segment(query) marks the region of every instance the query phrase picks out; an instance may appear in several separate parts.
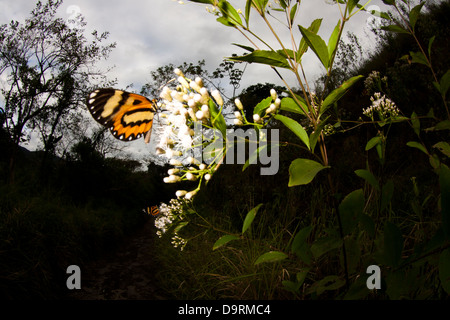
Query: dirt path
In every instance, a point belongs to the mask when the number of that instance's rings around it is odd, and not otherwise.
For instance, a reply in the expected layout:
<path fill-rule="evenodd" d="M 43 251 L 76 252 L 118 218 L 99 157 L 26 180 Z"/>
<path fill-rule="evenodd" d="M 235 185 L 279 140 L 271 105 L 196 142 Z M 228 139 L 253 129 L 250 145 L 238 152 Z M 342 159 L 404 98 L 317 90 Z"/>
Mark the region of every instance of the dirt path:
<path fill-rule="evenodd" d="M 70 299 L 83 300 L 160 300 L 165 298 L 158 289 L 154 275 L 155 263 L 153 258 L 154 252 L 155 231 L 153 225 L 153 220 L 150 219 L 145 225 L 129 238 L 125 240 L 118 250 L 103 257 L 93 262 L 81 270 L 81 289 L 70 292 Z"/>

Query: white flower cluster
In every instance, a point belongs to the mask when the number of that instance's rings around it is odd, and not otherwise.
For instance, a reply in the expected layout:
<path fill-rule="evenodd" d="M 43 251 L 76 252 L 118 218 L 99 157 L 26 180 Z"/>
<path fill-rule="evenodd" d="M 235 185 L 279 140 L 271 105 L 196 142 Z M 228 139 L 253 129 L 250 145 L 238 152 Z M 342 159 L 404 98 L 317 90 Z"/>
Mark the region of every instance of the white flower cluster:
<path fill-rule="evenodd" d="M 365 91 L 369 94 L 372 92 L 382 90 L 382 86 L 383 82 L 387 87 L 387 83 L 388 79 L 387 76 L 385 76 L 381 77 L 381 75 L 379 71 L 374 70 L 368 75 L 364 81 L 364 82 Z"/>
<path fill-rule="evenodd" d="M 155 219 L 154 225 L 158 229 L 156 233 L 160 238 L 176 223 L 182 222 L 184 217 L 184 212 L 183 207 L 186 203 L 186 200 L 176 199 L 171 199 L 169 204 L 162 203 L 159 207 L 159 215 Z M 179 236 L 175 230 L 171 243 L 175 247 L 179 247 L 182 251 L 186 244 L 186 240 Z"/>
<path fill-rule="evenodd" d="M 198 77 L 194 80 L 190 80 L 184 76 L 181 70 L 175 69 L 174 71 L 177 76 L 178 85 L 175 90 L 165 86 L 160 95 L 164 108 L 168 113 L 162 114 L 162 125 L 160 131 L 160 140 L 157 147 L 157 153 L 166 157 L 174 168 L 168 170 L 168 176 L 164 178 L 164 183 L 175 183 L 184 180 L 194 181 L 204 179 L 209 180 L 213 171 L 212 167 L 198 161 L 193 155 L 193 147 L 202 145 L 204 136 L 201 134 L 195 134 L 194 128 L 194 123 L 198 123 L 207 128 L 212 128 L 212 121 L 210 111 L 210 103 L 212 102 L 219 107 L 223 107 L 224 102 L 218 90 L 213 90 L 210 94 L 204 85 L 202 79 Z M 190 199 L 195 195 L 198 189 L 189 192 L 184 190 L 179 190 L 176 194 L 178 198 L 183 197 Z"/>
<path fill-rule="evenodd" d="M 278 96 L 275 90 L 271 88 L 270 93 L 272 99 L 272 103 L 265 109 L 265 114 L 262 118 L 258 113 L 253 114 L 253 119 L 254 123 L 259 124 L 263 124 L 265 119 L 269 118 L 273 114 L 275 114 L 280 107 L 281 101 Z M 234 112 L 235 119 L 234 120 L 234 124 L 240 126 L 250 124 L 245 117 L 244 111 L 243 113 L 244 108 L 241 101 L 237 98 L 234 102 L 238 110 Z"/>
<path fill-rule="evenodd" d="M 370 118 L 374 121 L 374 113 L 376 112 L 379 116 L 382 121 L 389 118 L 394 118 L 399 115 L 400 111 L 394 102 L 385 96 L 386 95 L 381 96 L 381 93 L 377 92 L 370 98 L 372 102 L 371 106 L 363 110 L 363 114 Z"/>

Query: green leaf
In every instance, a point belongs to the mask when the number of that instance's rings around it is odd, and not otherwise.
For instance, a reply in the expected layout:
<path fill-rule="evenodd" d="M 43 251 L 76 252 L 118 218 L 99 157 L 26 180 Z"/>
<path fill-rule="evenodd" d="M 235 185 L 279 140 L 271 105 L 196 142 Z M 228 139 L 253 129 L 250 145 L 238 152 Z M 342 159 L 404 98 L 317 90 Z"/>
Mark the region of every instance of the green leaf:
<path fill-rule="evenodd" d="M 428 151 L 427 150 L 421 143 L 414 141 L 408 141 L 406 145 L 410 147 L 416 148 L 420 150 L 426 154 L 429 155 Z"/>
<path fill-rule="evenodd" d="M 450 295 L 450 249 L 448 248 L 442 252 L 439 258 L 439 278 L 441 282 L 442 288 L 444 289 L 446 293 Z"/>
<path fill-rule="evenodd" d="M 345 285 L 345 281 L 341 279 L 336 275 L 330 275 L 332 276 L 327 276 L 318 282 L 317 285 L 316 291 L 317 295 L 321 295 L 324 292 L 330 290 L 336 290 L 344 286 Z"/>
<path fill-rule="evenodd" d="M 253 113 L 262 116 L 264 115 L 264 111 L 269 107 L 272 101 L 272 98 L 270 97 L 268 97 L 259 102 L 255 107 Z"/>
<path fill-rule="evenodd" d="M 254 48 L 249 46 L 239 44 L 235 43 L 231 43 L 234 45 L 243 49 L 247 51 L 252 52 L 254 51 Z"/>
<path fill-rule="evenodd" d="M 387 5 L 394 5 L 395 4 L 395 0 L 383 0 L 383 3 Z"/>
<path fill-rule="evenodd" d="M 449 240 L 450 238 L 450 169 L 446 166 L 442 166 L 439 171 L 439 181 L 441 192 L 441 203 L 442 221 L 442 225 L 444 233 Z"/>
<path fill-rule="evenodd" d="M 432 146 L 435 148 L 436 148 L 445 155 L 450 158 L 450 144 L 446 142 L 441 141 Z"/>
<path fill-rule="evenodd" d="M 275 119 L 280 121 L 287 127 L 295 134 L 299 137 L 302 142 L 310 149 L 309 138 L 307 133 L 305 129 L 296 121 L 288 117 L 278 114 L 274 116 Z"/>
<path fill-rule="evenodd" d="M 291 112 L 303 115 L 305 115 L 304 111 L 302 110 L 306 110 L 308 109 L 306 105 L 301 101 L 299 102 L 303 105 L 301 107 L 298 105 L 294 99 L 289 97 L 284 97 L 286 98 L 282 98 L 281 101 L 280 109 L 284 111 Z"/>
<path fill-rule="evenodd" d="M 303 27 L 299 25 L 300 32 L 302 33 L 303 38 L 319 59 L 324 67 L 328 70 L 329 64 L 329 60 L 328 49 L 326 44 L 324 40 L 318 35 Z"/>
<path fill-rule="evenodd" d="M 245 10 L 245 18 L 247 27 L 249 26 L 250 16 L 251 8 L 252 4 L 252 0 L 247 0 Z"/>
<path fill-rule="evenodd" d="M 209 109 L 211 116 L 211 120 L 213 127 L 221 132 L 222 136 L 222 137 L 226 137 L 226 122 L 221 111 L 217 108 L 216 104 L 211 100 L 213 99 L 209 99 Z"/>
<path fill-rule="evenodd" d="M 403 240 L 400 229 L 394 224 L 388 221 L 386 221 L 384 228 L 384 255 L 385 263 L 392 267 L 397 267 L 399 264 L 401 258 L 401 254 L 403 249 Z"/>
<path fill-rule="evenodd" d="M 380 211 L 382 211 L 388 206 L 391 201 L 393 195 L 394 189 L 394 185 L 392 180 L 388 180 L 384 186 L 382 187 L 381 194 L 381 198 Z"/>
<path fill-rule="evenodd" d="M 413 8 L 410 12 L 409 17 L 410 23 L 412 27 L 413 31 L 414 30 L 416 23 L 420 13 L 421 8 L 422 8 L 425 3 L 426 2 L 423 2 Z"/>
<path fill-rule="evenodd" d="M 411 116 L 411 120 L 414 132 L 415 132 L 418 137 L 420 136 L 420 120 L 418 118 L 416 113 L 414 111 Z"/>
<path fill-rule="evenodd" d="M 277 251 L 270 251 L 263 254 L 259 257 L 257 259 L 254 264 L 256 265 L 261 263 L 272 262 L 282 261 L 288 257 L 285 253 Z"/>
<path fill-rule="evenodd" d="M 432 45 L 435 39 L 435 36 L 434 36 L 430 38 L 428 45 L 428 52 L 430 58 L 431 56 L 431 51 Z"/>
<path fill-rule="evenodd" d="M 232 25 L 236 25 L 243 26 L 242 21 L 237 11 L 228 1 L 222 0 L 220 1 L 219 2 L 218 7 L 220 10 L 224 18 Z"/>
<path fill-rule="evenodd" d="M 302 261 L 309 265 L 312 263 L 312 252 L 311 252 L 309 244 L 308 245 L 307 240 L 313 228 L 312 226 L 307 226 L 302 229 L 298 232 L 297 233 L 293 240 L 291 247 L 291 251 L 297 255 Z"/>
<path fill-rule="evenodd" d="M 330 236 L 322 238 L 321 238 L 317 240 L 313 243 L 311 247 L 311 251 L 315 259 L 317 259 L 324 254 L 330 251 L 341 247 L 343 242 L 342 239 L 334 236 Z"/>
<path fill-rule="evenodd" d="M 324 100 L 320 110 L 320 115 L 321 115 L 331 106 L 345 95 L 348 91 L 357 81 L 363 77 L 362 75 L 358 75 L 351 78 L 346 81 L 339 87 L 332 91 Z"/>
<path fill-rule="evenodd" d="M 358 4 L 359 0 L 348 0 L 348 13 L 351 14 L 351 13 L 357 4 Z"/>
<path fill-rule="evenodd" d="M 319 123 L 314 132 L 310 135 L 309 139 L 311 148 L 310 148 L 312 153 L 313 153 L 318 139 L 323 129 L 326 124 L 328 119 L 331 116 L 328 116 Z"/>
<path fill-rule="evenodd" d="M 439 90 L 443 98 L 445 98 L 447 92 L 450 87 L 450 70 L 448 70 L 442 77 L 440 81 L 440 90 Z M 448 119 L 447 121 L 449 121 Z"/>
<path fill-rule="evenodd" d="M 369 236 L 373 238 L 375 235 L 375 224 L 372 218 L 366 214 L 362 214 L 360 217 L 360 223 L 362 228 L 366 231 Z"/>
<path fill-rule="evenodd" d="M 291 67 L 284 56 L 274 51 L 260 50 L 255 50 L 248 54 L 241 56 L 236 56 L 226 58 L 232 61 L 237 61 L 253 63 L 257 63 L 269 65 L 274 67 L 289 68 Z"/>
<path fill-rule="evenodd" d="M 298 5 L 296 2 L 295 4 L 292 8 L 290 12 L 290 21 L 291 25 L 293 24 L 293 20 L 294 20 L 297 10 Z"/>
<path fill-rule="evenodd" d="M 368 182 L 372 187 L 378 191 L 380 190 L 379 184 L 377 179 L 375 177 L 369 170 L 363 169 L 358 169 L 360 170 L 355 170 L 355 174 Z"/>
<path fill-rule="evenodd" d="M 417 63 L 422 64 L 428 67 L 430 67 L 429 63 L 427 59 L 423 53 L 419 51 L 418 52 L 414 52 L 410 51 L 410 55 L 413 63 Z"/>
<path fill-rule="evenodd" d="M 398 25 L 388 25 L 390 26 L 385 26 L 379 27 L 383 30 L 392 32 L 401 33 L 409 34 L 409 31 Z"/>
<path fill-rule="evenodd" d="M 328 46 L 328 52 L 330 60 L 331 60 L 332 57 L 335 50 L 336 50 L 338 43 L 338 39 L 340 27 L 340 20 L 339 20 L 331 35 L 329 39 Z"/>
<path fill-rule="evenodd" d="M 290 165 L 289 170 L 289 181 L 288 186 L 290 187 L 300 185 L 304 185 L 309 183 L 313 180 L 317 173 L 326 168 L 329 168 L 329 166 L 324 166 L 317 162 L 312 160 L 299 158 L 294 160 Z"/>
<path fill-rule="evenodd" d="M 340 204 L 338 208 L 341 219 L 343 234 L 346 235 L 352 233 L 358 222 L 359 218 L 363 211 L 365 202 L 363 191 L 361 188 L 352 192 L 345 197 Z"/>
<path fill-rule="evenodd" d="M 242 234 L 244 234 L 250 226 L 254 219 L 259 209 L 263 204 L 261 203 L 249 211 L 244 220 L 243 226 L 242 229 Z"/>
<path fill-rule="evenodd" d="M 304 53 L 307 51 L 308 47 L 308 45 L 304 38 L 302 38 L 300 42 L 299 51 L 298 49 L 297 56 L 297 61 L 299 61 Z M 312 32 L 313 34 L 317 34 L 318 30 L 319 30 L 321 25 L 322 19 L 315 19 L 308 28 L 308 30 Z"/>
<path fill-rule="evenodd" d="M 197 3 L 208 4 L 214 5 L 214 0 L 188 0 L 188 1 Z"/>
<path fill-rule="evenodd" d="M 237 236 L 233 235 L 225 235 L 221 237 L 214 243 L 213 248 L 213 250 L 215 250 L 223 246 L 229 242 L 233 240 L 236 240 L 241 239 Z"/>
<path fill-rule="evenodd" d="M 264 13 L 266 7 L 268 2 L 268 0 L 253 0 L 251 4 L 257 8 L 259 12 Z"/>
<path fill-rule="evenodd" d="M 381 137 L 377 136 L 372 138 L 371 138 L 367 143 L 365 147 L 365 151 L 367 151 L 380 144 L 381 144 Z"/>

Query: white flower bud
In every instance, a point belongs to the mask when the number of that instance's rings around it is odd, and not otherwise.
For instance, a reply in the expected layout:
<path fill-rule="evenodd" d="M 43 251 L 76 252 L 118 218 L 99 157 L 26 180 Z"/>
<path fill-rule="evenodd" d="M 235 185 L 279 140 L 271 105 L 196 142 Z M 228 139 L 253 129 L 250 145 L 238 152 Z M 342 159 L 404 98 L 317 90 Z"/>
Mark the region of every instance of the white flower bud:
<path fill-rule="evenodd" d="M 175 70 L 174 68 L 174 73 L 178 76 L 183 77 L 184 75 L 182 71 L 178 68 L 176 68 Z"/>
<path fill-rule="evenodd" d="M 234 119 L 234 121 L 233 121 L 235 125 L 239 125 L 237 126 L 243 125 L 243 122 L 242 121 L 238 119 Z"/>
<path fill-rule="evenodd" d="M 204 179 L 207 181 L 209 181 L 211 178 L 212 177 L 211 174 L 207 173 L 209 174 L 205 174 Z"/>
<path fill-rule="evenodd" d="M 206 167 L 206 164 L 202 163 L 199 165 L 199 169 L 202 170 L 206 169 L 207 165 Z"/>
<path fill-rule="evenodd" d="M 203 111 L 200 110 L 195 113 L 195 114 L 197 118 L 197 119 L 202 120 L 204 116 L 204 115 Z"/>
<path fill-rule="evenodd" d="M 219 91 L 217 90 L 213 90 L 211 93 L 211 94 L 215 100 L 216 102 L 219 106 L 223 106 L 224 103 L 221 95 Z"/>
<path fill-rule="evenodd" d="M 241 99 L 236 98 L 235 101 L 234 101 L 237 108 L 242 111 L 244 109 L 241 101 L 239 100 Z"/>
<path fill-rule="evenodd" d="M 197 78 L 196 76 L 195 81 L 200 87 L 203 87 L 204 85 L 202 78 L 198 77 Z"/>
<path fill-rule="evenodd" d="M 273 100 L 277 99 L 277 94 L 275 90 L 273 89 L 271 89 L 270 92 L 270 94 Z"/>
<path fill-rule="evenodd" d="M 190 172 L 189 171 L 186 175 L 186 179 L 192 181 L 193 181 L 197 180 L 197 176 L 194 175 Z"/>
<path fill-rule="evenodd" d="M 244 120 L 243 119 L 241 112 L 237 111 L 235 111 L 234 114 L 236 119 L 240 120 Z"/>
<path fill-rule="evenodd" d="M 189 84 L 186 79 L 182 76 L 179 76 L 181 77 L 177 77 L 179 78 L 177 79 L 180 84 L 185 88 L 187 89 L 190 88 Z"/>
<path fill-rule="evenodd" d="M 256 122 L 260 121 L 261 119 L 259 115 L 257 114 L 253 114 L 253 120 Z"/>
<path fill-rule="evenodd" d="M 187 193 L 187 191 L 183 190 L 180 190 L 176 191 L 176 196 L 179 198 L 185 196 Z"/>
<path fill-rule="evenodd" d="M 185 198 L 189 200 L 190 199 L 194 197 L 197 192 L 198 191 L 194 190 L 189 192 L 185 195 Z"/>
<path fill-rule="evenodd" d="M 182 163 L 180 161 L 173 159 L 171 159 L 169 163 L 171 164 L 169 165 L 176 166 L 182 166 Z"/>

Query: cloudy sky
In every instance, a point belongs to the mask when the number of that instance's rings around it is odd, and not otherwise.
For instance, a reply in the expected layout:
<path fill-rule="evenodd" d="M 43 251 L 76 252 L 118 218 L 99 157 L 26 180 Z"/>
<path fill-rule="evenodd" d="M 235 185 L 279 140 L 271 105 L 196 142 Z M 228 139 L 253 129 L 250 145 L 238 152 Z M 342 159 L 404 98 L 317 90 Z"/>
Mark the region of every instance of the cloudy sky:
<path fill-rule="evenodd" d="M 214 16 L 206 11 L 204 5 L 170 0 L 129 0 L 125 1 L 109 0 L 65 0 L 59 10 L 59 16 L 68 19 L 81 12 L 87 23 L 86 30 L 110 31 L 109 41 L 118 43 L 104 66 L 115 66 L 109 76 L 118 80 L 118 86 L 123 88 L 133 83 L 133 89 L 138 91 L 142 85 L 150 80 L 149 72 L 170 63 L 177 65 L 183 62 L 196 62 L 204 58 L 209 71 L 216 69 L 224 58 L 234 53 L 243 54 L 242 50 L 232 45 L 234 43 L 249 45 L 246 39 L 239 33 L 216 22 Z M 297 23 L 307 27 L 315 18 L 324 18 L 319 33 L 326 41 L 339 19 L 339 9 L 337 5 L 330 5 L 331 0 L 303 0 Z M 36 0 L 0 0 L 0 25 L 13 20 L 23 21 L 35 6 Z M 269 67 L 250 65 L 246 70 L 241 85 L 241 89 L 252 84 L 269 82 L 279 84 L 278 77 Z M 368 20 L 374 18 L 367 13 L 362 12 L 351 19 L 347 26 L 347 30 L 356 33 L 365 47 L 373 46 L 374 40 L 371 36 L 368 26 Z M 303 61 L 307 77 L 312 81 L 323 72 L 316 57 L 309 53 Z M 252 23 L 254 30 L 266 39 L 273 40 L 266 26 L 254 16 Z M 148 147 L 141 141 L 129 143 L 129 149 L 140 155 L 146 154 Z M 369 9 L 386 11 L 386 7 L 381 0 L 372 0 L 369 5 Z M 244 0 L 231 0 L 237 9 L 246 5 Z"/>

